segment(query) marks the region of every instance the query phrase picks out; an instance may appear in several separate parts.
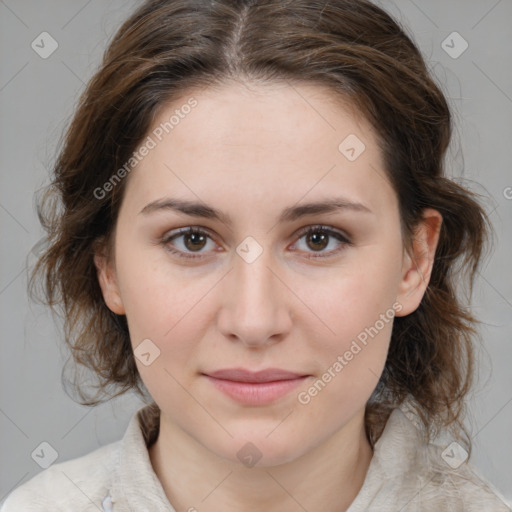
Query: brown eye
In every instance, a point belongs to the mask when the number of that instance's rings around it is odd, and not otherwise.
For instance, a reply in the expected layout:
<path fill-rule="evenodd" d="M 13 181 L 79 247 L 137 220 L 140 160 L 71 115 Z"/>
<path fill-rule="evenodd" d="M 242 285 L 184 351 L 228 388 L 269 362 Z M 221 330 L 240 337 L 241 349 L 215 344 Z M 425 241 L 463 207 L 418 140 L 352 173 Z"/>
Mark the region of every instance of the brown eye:
<path fill-rule="evenodd" d="M 166 236 L 161 242 L 166 249 L 179 257 L 191 259 L 203 258 L 203 253 L 209 252 L 206 250 L 202 250 L 207 247 L 209 240 L 215 247 L 215 244 L 207 232 L 198 228 L 183 228 Z"/>
<path fill-rule="evenodd" d="M 192 251 L 199 250 L 203 248 L 206 243 L 206 237 L 204 234 L 196 232 L 193 232 L 183 235 L 185 241 L 184 244 L 186 248 Z"/>
<path fill-rule="evenodd" d="M 329 235 L 323 232 L 316 232 L 312 231 L 307 234 L 306 237 L 307 242 L 311 248 L 315 250 L 315 251 L 324 249 L 328 245 L 329 239 Z"/>
<path fill-rule="evenodd" d="M 332 256 L 342 250 L 347 246 L 353 245 L 351 241 L 342 233 L 328 226 L 314 226 L 303 229 L 299 234 L 299 241 L 304 238 L 305 242 L 304 244 L 305 248 L 303 249 L 299 247 L 300 250 L 306 253 L 311 253 L 305 257 L 314 258 L 319 258 Z M 325 249 L 330 246 L 334 246 L 331 250 L 325 251 Z M 298 242 L 293 245 L 301 245 Z"/>

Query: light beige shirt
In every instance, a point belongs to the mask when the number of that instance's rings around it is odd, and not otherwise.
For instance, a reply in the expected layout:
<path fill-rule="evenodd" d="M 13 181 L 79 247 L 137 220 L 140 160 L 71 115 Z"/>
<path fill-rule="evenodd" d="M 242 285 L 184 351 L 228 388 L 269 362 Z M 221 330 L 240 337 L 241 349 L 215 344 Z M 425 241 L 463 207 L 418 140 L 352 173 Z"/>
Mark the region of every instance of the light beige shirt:
<path fill-rule="evenodd" d="M 463 462 L 464 452 L 456 445 L 451 446 L 433 441 L 427 445 L 422 439 L 422 428 L 412 412 L 405 407 L 394 409 L 374 449 L 374 453 L 363 485 L 347 512 L 443 512 L 511 512 L 512 505 L 488 482 L 481 477 L 469 463 Z M 52 465 L 13 491 L 0 507 L 0 512 L 98 512 L 176 512 L 168 500 L 150 462 L 147 445 L 158 433 L 158 415 L 150 422 L 147 432 L 141 427 L 141 417 L 146 417 L 150 406 L 144 406 L 133 415 L 123 438 L 78 458 Z M 201 510 L 199 496 L 198 504 L 190 504 L 189 511 Z"/>

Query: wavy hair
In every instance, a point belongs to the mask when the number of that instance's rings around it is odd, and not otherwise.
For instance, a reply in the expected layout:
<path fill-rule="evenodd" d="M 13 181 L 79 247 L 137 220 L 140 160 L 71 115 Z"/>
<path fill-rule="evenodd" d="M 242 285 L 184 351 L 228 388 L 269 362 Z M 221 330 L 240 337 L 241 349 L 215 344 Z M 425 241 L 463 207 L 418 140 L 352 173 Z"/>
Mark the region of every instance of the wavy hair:
<path fill-rule="evenodd" d="M 372 447 L 380 436 L 391 410 L 411 397 L 426 427 L 449 427 L 470 448 L 471 444 L 463 423 L 464 399 L 473 383 L 475 318 L 462 302 L 456 284 L 469 284 L 469 296 L 491 226 L 477 195 L 445 176 L 444 159 L 452 135 L 452 118 L 445 96 L 430 74 L 419 50 L 397 20 L 367 0 L 209 0 L 150 0 L 142 3 L 117 31 L 104 54 L 103 61 L 82 94 L 54 165 L 52 181 L 38 205 L 39 218 L 48 235 L 48 245 L 34 267 L 29 286 L 33 297 L 37 281 L 42 284 L 44 302 L 63 315 L 65 340 L 76 364 L 91 370 L 98 379 L 94 396 L 84 391 L 77 373 L 74 384 L 84 405 L 93 405 L 133 389 L 144 396 L 146 391 L 137 371 L 125 317 L 110 312 L 102 296 L 93 259 L 94 250 L 98 243 L 110 243 L 127 180 L 122 180 L 107 193 L 95 194 L 129 159 L 146 135 L 159 110 L 191 88 L 221 85 L 231 80 L 257 83 L 276 82 L 316 84 L 329 89 L 333 96 L 357 109 L 375 128 L 385 164 L 385 170 L 397 195 L 404 246 L 410 251 L 415 230 L 424 208 L 434 208 L 442 214 L 443 220 L 431 278 L 421 303 L 412 314 L 394 319 L 389 352 L 381 379 L 366 406 L 365 422 L 367 435 Z"/>

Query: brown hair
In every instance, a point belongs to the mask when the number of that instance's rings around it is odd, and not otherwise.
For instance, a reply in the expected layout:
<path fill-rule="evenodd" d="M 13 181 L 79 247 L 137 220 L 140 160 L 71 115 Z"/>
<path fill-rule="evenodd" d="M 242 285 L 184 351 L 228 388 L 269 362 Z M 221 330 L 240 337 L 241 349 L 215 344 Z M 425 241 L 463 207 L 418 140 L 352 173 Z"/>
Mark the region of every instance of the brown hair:
<path fill-rule="evenodd" d="M 133 389 L 144 395 L 146 391 L 137 370 L 129 338 L 126 318 L 109 311 L 102 297 L 92 256 L 97 242 L 111 242 L 126 179 L 98 198 L 95 193 L 128 161 L 149 130 L 158 110 L 191 88 L 221 85 L 227 81 L 309 83 L 327 87 L 334 96 L 357 108 L 376 129 L 388 176 L 397 194 L 405 245 L 409 251 L 423 208 L 430 207 L 442 213 L 443 221 L 430 282 L 419 308 L 405 317 L 395 317 L 388 358 L 380 381 L 367 405 L 365 422 L 371 445 L 379 438 L 391 410 L 411 396 L 426 427 L 451 427 L 458 438 L 464 432 L 468 449 L 471 443 L 463 425 L 464 399 L 473 381 L 473 340 L 476 320 L 461 302 L 455 283 L 469 284 L 469 296 L 491 224 L 474 194 L 444 176 L 444 157 L 451 138 L 451 114 L 444 95 L 429 74 L 419 50 L 394 19 L 367 0 L 251 0 L 150 0 L 142 4 L 118 31 L 103 57 L 102 65 L 83 92 L 54 169 L 54 179 L 37 209 L 50 244 L 36 265 L 29 284 L 33 294 L 34 278 L 42 276 L 46 303 L 63 311 L 66 340 L 75 362 L 93 370 L 98 379 L 96 396 L 87 396 L 75 381 L 83 404 L 91 405 Z"/>

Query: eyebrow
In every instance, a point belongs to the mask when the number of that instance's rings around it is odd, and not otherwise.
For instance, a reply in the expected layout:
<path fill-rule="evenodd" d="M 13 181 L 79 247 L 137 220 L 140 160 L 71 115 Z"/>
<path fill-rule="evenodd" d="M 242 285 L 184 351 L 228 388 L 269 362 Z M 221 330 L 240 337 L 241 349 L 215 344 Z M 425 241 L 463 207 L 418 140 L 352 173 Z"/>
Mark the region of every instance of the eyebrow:
<path fill-rule="evenodd" d="M 361 203 L 353 202 L 341 197 L 336 197 L 321 201 L 292 206 L 284 209 L 279 218 L 279 223 L 292 222 L 305 216 L 326 213 L 331 213 L 342 210 L 374 214 L 369 208 Z M 229 215 L 203 203 L 179 199 L 167 198 L 163 198 L 154 201 L 146 205 L 139 214 L 146 215 L 155 212 L 168 210 L 180 212 L 190 216 L 218 220 L 228 225 L 232 225 L 232 221 Z"/>

